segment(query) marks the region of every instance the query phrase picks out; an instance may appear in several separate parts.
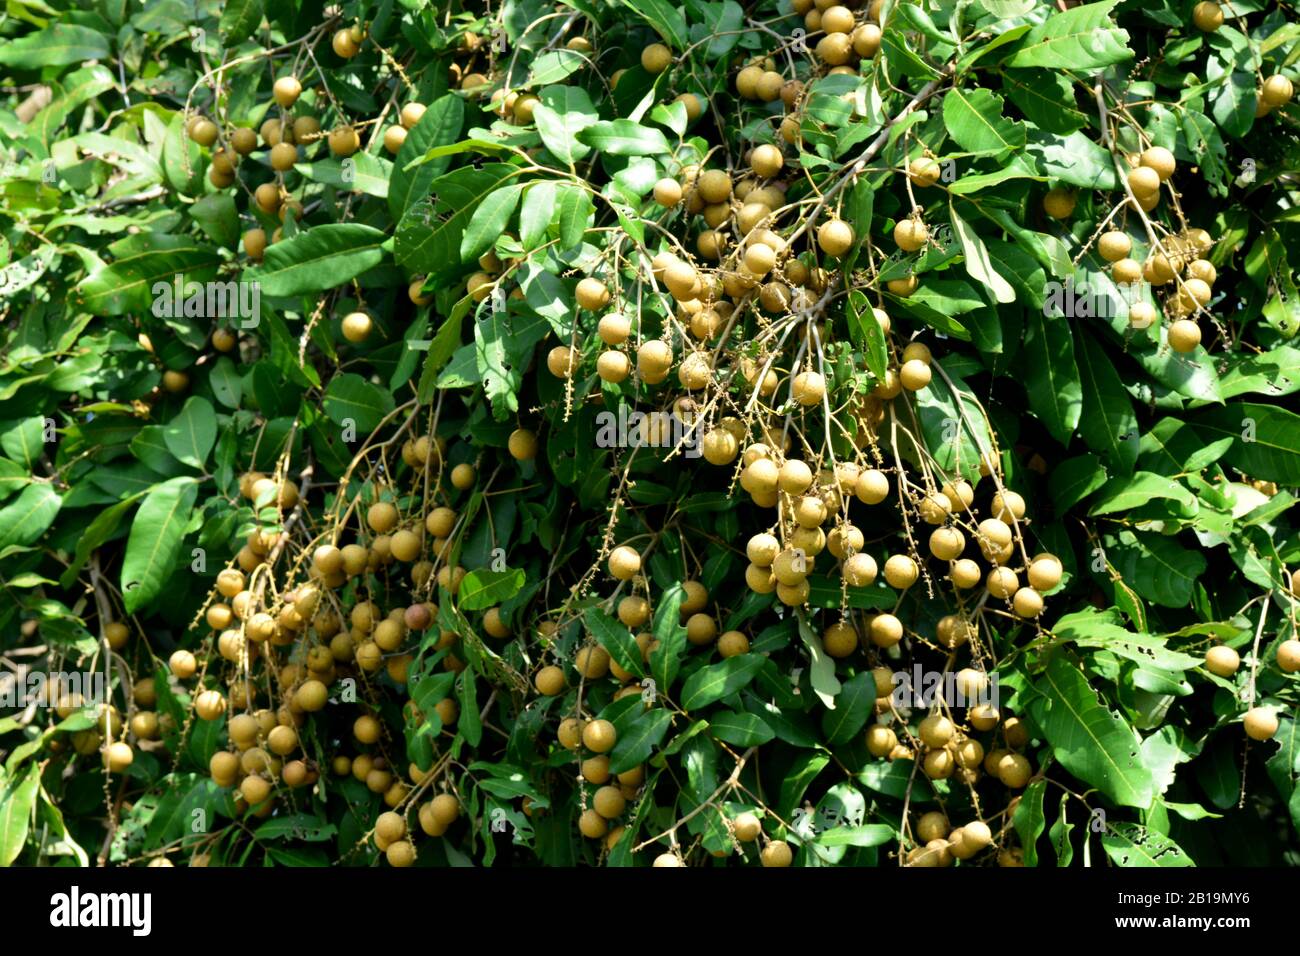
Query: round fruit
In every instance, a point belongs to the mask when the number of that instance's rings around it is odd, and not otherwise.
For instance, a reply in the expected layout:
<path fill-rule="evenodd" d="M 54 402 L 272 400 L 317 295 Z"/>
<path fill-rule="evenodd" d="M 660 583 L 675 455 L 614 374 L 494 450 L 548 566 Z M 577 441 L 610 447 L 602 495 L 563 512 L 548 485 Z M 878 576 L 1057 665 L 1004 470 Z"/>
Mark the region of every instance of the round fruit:
<path fill-rule="evenodd" d="M 576 296 L 579 306 L 585 309 L 593 311 L 603 308 L 610 300 L 610 293 L 606 286 L 601 281 L 591 277 L 585 277 L 577 283 Z"/>
<path fill-rule="evenodd" d="M 906 252 L 913 252 L 922 248 L 926 243 L 929 237 L 928 227 L 918 219 L 908 219 L 898 222 L 892 235 L 899 248 Z"/>
<path fill-rule="evenodd" d="M 1047 215 L 1058 220 L 1068 219 L 1073 213 L 1078 199 L 1073 191 L 1060 187 L 1050 190 L 1043 198 L 1043 208 Z"/>
<path fill-rule="evenodd" d="M 625 545 L 615 548 L 611 553 L 608 560 L 608 567 L 610 574 L 618 580 L 627 581 L 636 575 L 641 569 L 641 558 L 636 550 Z"/>
<path fill-rule="evenodd" d="M 548 696 L 555 696 L 563 692 L 565 685 L 565 679 L 562 669 L 557 666 L 550 665 L 540 669 L 535 678 L 535 685 L 539 693 Z"/>
<path fill-rule="evenodd" d="M 508 450 L 512 457 L 518 460 L 531 460 L 536 457 L 538 449 L 537 437 L 532 431 L 521 428 L 512 432 L 508 439 Z"/>
<path fill-rule="evenodd" d="M 1276 654 L 1279 668 L 1286 673 L 1294 673 L 1300 670 L 1300 640 L 1288 639 L 1278 646 Z"/>
<path fill-rule="evenodd" d="M 1219 4 L 1208 0 L 1197 3 L 1193 10 L 1193 24 L 1200 30 L 1204 32 L 1212 32 L 1217 31 L 1224 21 L 1224 16 Z"/>
<path fill-rule="evenodd" d="M 1197 323 L 1189 319 L 1178 319 L 1169 326 L 1167 334 L 1169 346 L 1176 352 L 1185 354 L 1194 351 L 1201 341 L 1201 332 Z"/>
<path fill-rule="evenodd" d="M 754 148 L 750 157 L 750 165 L 755 174 L 761 178 L 770 178 L 776 176 L 784 166 L 784 157 L 780 149 L 770 144 L 764 144 Z"/>
<path fill-rule="evenodd" d="M 1140 157 L 1141 167 L 1150 169 L 1156 172 L 1161 182 L 1168 181 L 1175 171 L 1176 165 L 1175 157 L 1168 149 L 1158 146 L 1154 146 L 1144 150 Z"/>
<path fill-rule="evenodd" d="M 736 838 L 741 842 L 751 842 L 756 839 L 762 831 L 761 822 L 754 813 L 744 812 L 734 818 L 733 825 Z"/>
<path fill-rule="evenodd" d="M 1276 74 L 1267 78 L 1262 87 L 1260 97 L 1271 108 L 1276 108 L 1284 105 L 1292 99 L 1294 92 L 1292 81 L 1280 74 Z"/>
<path fill-rule="evenodd" d="M 784 841 L 777 840 L 769 843 L 760 853 L 760 860 L 763 867 L 781 868 L 790 866 L 793 859 L 793 853 L 789 844 Z"/>
<path fill-rule="evenodd" d="M 666 208 L 676 207 L 682 201 L 683 191 L 681 186 L 674 178 L 666 177 L 656 181 L 653 191 L 655 201 Z"/>
<path fill-rule="evenodd" d="M 1109 231 L 1101 235 L 1098 241 L 1098 251 L 1102 258 L 1109 262 L 1116 262 L 1129 256 L 1132 248 L 1132 241 L 1128 234 L 1118 231 Z"/>
<path fill-rule="evenodd" d="M 1243 722 L 1246 734 L 1252 739 L 1258 741 L 1265 741 L 1270 739 L 1276 734 L 1279 727 L 1279 722 L 1275 713 L 1270 708 L 1262 707 L 1254 707 L 1247 711 L 1244 717 Z"/>
<path fill-rule="evenodd" d="M 273 86 L 273 96 L 277 103 L 282 107 L 287 109 L 292 107 L 302 93 L 302 86 L 296 77 L 288 76 L 277 79 Z"/>
<path fill-rule="evenodd" d="M 588 723 L 582 731 L 582 743 L 588 749 L 596 753 L 608 753 L 613 747 L 617 739 L 617 735 L 613 724 L 606 720 L 597 719 Z"/>
<path fill-rule="evenodd" d="M 835 258 L 839 258 L 845 255 L 853 246 L 855 239 L 855 235 L 851 226 L 839 219 L 831 219 L 819 226 L 817 237 L 818 245 L 824 253 Z"/>
<path fill-rule="evenodd" d="M 297 161 L 297 147 L 293 144 L 281 142 L 272 148 L 270 152 L 270 160 L 272 168 L 282 172 L 292 169 Z"/>
<path fill-rule="evenodd" d="M 640 60 L 642 68 L 653 75 L 661 74 L 672 64 L 673 58 L 671 50 L 663 44 L 655 43 L 649 45 L 642 50 Z"/>
<path fill-rule="evenodd" d="M 1230 647 L 1219 645 L 1211 648 L 1206 652 L 1205 666 L 1211 673 L 1224 678 L 1230 677 L 1239 669 L 1241 661 L 1238 653 Z"/>
<path fill-rule="evenodd" d="M 385 130 L 383 138 L 383 143 L 386 150 L 391 154 L 397 154 L 402 147 L 408 134 L 407 128 L 400 125 L 394 125 Z"/>
<path fill-rule="evenodd" d="M 354 312 L 345 316 L 341 323 L 341 330 L 344 338 L 353 343 L 359 343 L 365 341 L 371 334 L 373 327 L 372 319 L 366 314 L 361 312 Z"/>
<path fill-rule="evenodd" d="M 932 375 L 930 366 L 917 358 L 903 363 L 899 371 L 899 378 L 904 388 L 910 391 L 917 391 L 929 385 Z"/>

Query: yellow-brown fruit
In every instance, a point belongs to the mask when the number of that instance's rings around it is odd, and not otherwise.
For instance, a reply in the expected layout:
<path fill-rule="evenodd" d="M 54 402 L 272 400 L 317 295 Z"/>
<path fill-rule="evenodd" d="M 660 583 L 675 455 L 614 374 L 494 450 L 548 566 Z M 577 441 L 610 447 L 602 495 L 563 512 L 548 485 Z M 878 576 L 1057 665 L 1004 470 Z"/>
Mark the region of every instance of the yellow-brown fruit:
<path fill-rule="evenodd" d="M 1193 9 L 1193 22 L 1198 30 L 1209 33 L 1217 31 L 1224 21 L 1223 11 L 1219 5 L 1211 0 L 1202 0 Z"/>
<path fill-rule="evenodd" d="M 672 63 L 673 57 L 671 50 L 665 45 L 658 43 L 652 43 L 644 48 L 641 53 L 640 60 L 642 67 L 650 74 L 657 75 L 667 70 Z"/>
<path fill-rule="evenodd" d="M 1277 108 L 1290 102 L 1294 94 L 1294 88 L 1291 80 L 1280 74 L 1275 74 L 1266 79 L 1261 89 L 1260 97 L 1265 104 L 1271 108 Z"/>
<path fill-rule="evenodd" d="M 537 436 L 530 430 L 521 428 L 512 432 L 508 439 L 508 450 L 512 457 L 518 460 L 531 460 L 536 457 L 538 450 Z"/>
<path fill-rule="evenodd" d="M 606 720 L 597 719 L 588 723 L 582 730 L 582 743 L 587 749 L 597 753 L 607 753 L 613 749 L 617 739 L 617 735 L 613 724 Z"/>
<path fill-rule="evenodd" d="M 397 154 L 406 140 L 408 132 L 406 128 L 400 125 L 394 125 L 385 130 L 383 138 L 383 143 L 386 150 L 391 154 Z"/>
<path fill-rule="evenodd" d="M 1073 213 L 1077 202 L 1077 195 L 1072 191 L 1062 187 L 1058 187 L 1051 190 L 1043 197 L 1043 208 L 1047 215 L 1058 220 L 1068 219 Z"/>
<path fill-rule="evenodd" d="M 359 150 L 361 145 L 359 134 L 352 126 L 346 125 L 333 129 L 328 136 L 328 144 L 331 153 L 337 156 L 345 157 L 351 156 Z"/>
<path fill-rule="evenodd" d="M 302 86 L 295 76 L 286 76 L 276 80 L 273 86 L 273 96 L 277 103 L 285 109 L 291 108 L 302 93 Z"/>
<path fill-rule="evenodd" d="M 282 142 L 271 148 L 270 160 L 272 168 L 282 172 L 292 169 L 297 161 L 297 147 L 292 144 Z"/>
<path fill-rule="evenodd" d="M 1241 663 L 1238 653 L 1230 647 L 1220 645 L 1209 648 L 1206 654 L 1205 665 L 1210 672 L 1220 677 L 1227 678 L 1236 673 Z"/>
<path fill-rule="evenodd" d="M 821 225 L 818 230 L 817 237 L 818 246 L 827 255 L 837 258 L 843 257 L 853 247 L 855 236 L 853 228 L 842 220 L 836 219 L 831 219 Z"/>

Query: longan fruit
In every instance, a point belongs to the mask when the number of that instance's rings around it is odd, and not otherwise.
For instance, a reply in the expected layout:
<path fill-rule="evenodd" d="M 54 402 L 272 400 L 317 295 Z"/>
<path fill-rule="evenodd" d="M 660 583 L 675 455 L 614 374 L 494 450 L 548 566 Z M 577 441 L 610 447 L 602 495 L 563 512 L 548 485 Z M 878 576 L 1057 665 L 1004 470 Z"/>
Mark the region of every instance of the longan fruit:
<path fill-rule="evenodd" d="M 1287 673 L 1294 673 L 1300 670 L 1300 640 L 1288 639 L 1279 645 L 1276 654 L 1277 662 L 1280 669 Z"/>
<path fill-rule="evenodd" d="M 1032 774 L 1032 768 L 1027 759 L 1021 755 L 1009 752 L 1002 755 L 995 765 L 995 774 L 1004 785 L 1011 789 L 1020 789 L 1026 786 Z"/>
<path fill-rule="evenodd" d="M 286 76 L 276 80 L 273 86 L 273 95 L 276 102 L 285 109 L 291 108 L 302 93 L 302 85 L 295 76 Z"/>
<path fill-rule="evenodd" d="M 350 125 L 345 125 L 334 129 L 329 134 L 327 140 L 330 152 L 336 156 L 348 157 L 356 153 L 361 147 L 360 137 L 356 130 Z"/>
<path fill-rule="evenodd" d="M 1224 21 L 1224 16 L 1219 4 L 1208 0 L 1202 0 L 1193 9 L 1193 22 L 1197 29 L 1208 33 L 1217 31 Z"/>
<path fill-rule="evenodd" d="M 1238 653 L 1232 648 L 1218 644 L 1207 651 L 1205 659 L 1205 666 L 1212 673 L 1219 677 L 1228 678 L 1237 672 L 1241 662 Z"/>
<path fill-rule="evenodd" d="M 244 232 L 242 236 L 242 244 L 246 255 L 253 261 L 262 261 L 267 243 L 266 232 L 260 228 L 253 228 Z M 214 347 L 217 343 L 216 337 L 214 333 Z"/>
<path fill-rule="evenodd" d="M 841 220 L 837 219 L 831 219 L 822 224 L 819 228 L 817 234 L 818 247 L 826 254 L 834 258 L 841 258 L 853 247 L 855 236 L 853 228 Z"/>
<path fill-rule="evenodd" d="M 748 812 L 742 812 L 736 816 L 732 822 L 736 839 L 741 842 L 751 842 L 757 839 L 762 830 L 761 822 L 755 814 Z"/>
<path fill-rule="evenodd" d="M 509 436 L 507 448 L 512 457 L 521 461 L 534 459 L 537 455 L 538 447 L 537 437 L 531 430 L 520 428 L 513 431 Z"/>
<path fill-rule="evenodd" d="M 617 738 L 617 734 L 612 723 L 602 719 L 595 719 L 586 724 L 581 735 L 583 745 L 589 750 L 595 753 L 607 753 L 612 750 Z"/>
<path fill-rule="evenodd" d="M 793 851 L 787 842 L 780 840 L 773 840 L 760 851 L 760 862 L 763 867 L 780 868 L 791 866 L 793 858 Z"/>
<path fill-rule="evenodd" d="M 1243 723 L 1246 734 L 1252 739 L 1258 741 L 1265 741 L 1270 739 L 1276 734 L 1279 727 L 1279 722 L 1275 712 L 1271 708 L 1263 707 L 1253 707 L 1244 714 Z"/>
<path fill-rule="evenodd" d="M 615 548 L 610 554 L 608 560 L 608 569 L 610 574 L 618 580 L 625 581 L 631 580 L 640 570 L 642 564 L 640 555 L 636 550 L 626 545 L 622 545 Z"/>
<path fill-rule="evenodd" d="M 665 45 L 658 43 L 651 43 L 643 49 L 640 56 L 641 66 L 650 74 L 657 75 L 667 70 L 673 61 L 672 51 Z"/>
<path fill-rule="evenodd" d="M 387 128 L 384 133 L 383 140 L 384 148 L 391 154 L 396 155 L 400 150 L 405 141 L 408 133 L 407 128 L 401 125 L 394 125 Z"/>
<path fill-rule="evenodd" d="M 134 750 L 125 742 L 118 741 L 110 744 L 105 752 L 105 762 L 109 771 L 113 773 L 123 773 L 130 767 L 134 759 Z"/>
<path fill-rule="evenodd" d="M 1167 338 L 1170 348 L 1179 353 L 1190 353 L 1201 343 L 1201 332 L 1197 323 L 1189 319 L 1179 319 L 1170 324 L 1167 333 Z"/>
<path fill-rule="evenodd" d="M 345 316 L 341 323 L 341 331 L 346 340 L 355 344 L 365 341 L 373 331 L 373 322 L 367 314 L 362 312 L 354 312 Z"/>
<path fill-rule="evenodd" d="M 170 656 L 168 664 L 170 672 L 179 679 L 183 680 L 191 677 L 197 672 L 197 662 L 193 654 L 186 650 L 177 650 Z"/>
<path fill-rule="evenodd" d="M 271 148 L 270 154 L 270 162 L 273 169 L 282 172 L 292 169 L 297 161 L 298 155 L 296 146 L 289 143 L 282 142 Z"/>
<path fill-rule="evenodd" d="M 1294 94 L 1293 84 L 1288 78 L 1280 74 L 1276 74 L 1267 78 L 1264 82 L 1261 89 L 1261 99 L 1271 108 L 1276 108 L 1284 105 L 1290 101 Z"/>
<path fill-rule="evenodd" d="M 1043 208 L 1049 217 L 1059 220 L 1067 219 L 1073 214 L 1077 201 L 1077 196 L 1073 191 L 1062 187 L 1058 187 L 1051 190 L 1043 197 Z"/>

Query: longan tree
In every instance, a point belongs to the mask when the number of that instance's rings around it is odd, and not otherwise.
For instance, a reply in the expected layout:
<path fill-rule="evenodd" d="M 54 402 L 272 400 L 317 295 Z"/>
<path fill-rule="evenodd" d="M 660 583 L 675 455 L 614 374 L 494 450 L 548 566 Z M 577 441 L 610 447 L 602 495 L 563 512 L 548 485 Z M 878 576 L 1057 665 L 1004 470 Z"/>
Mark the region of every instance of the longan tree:
<path fill-rule="evenodd" d="M 1300 482 L 1300 307 L 1288 251 L 1297 245 L 1297 12 L 1291 4 L 1178 0 L 756 0 L 274 5 L 252 0 L 199 4 L 196 24 L 165 4 L 61 9 L 23 3 L 0 27 L 0 586 L 0 817 L 0 864 L 812 866 L 1206 865 L 1296 862 L 1300 829 L 1300 535 L 1293 507 Z"/>

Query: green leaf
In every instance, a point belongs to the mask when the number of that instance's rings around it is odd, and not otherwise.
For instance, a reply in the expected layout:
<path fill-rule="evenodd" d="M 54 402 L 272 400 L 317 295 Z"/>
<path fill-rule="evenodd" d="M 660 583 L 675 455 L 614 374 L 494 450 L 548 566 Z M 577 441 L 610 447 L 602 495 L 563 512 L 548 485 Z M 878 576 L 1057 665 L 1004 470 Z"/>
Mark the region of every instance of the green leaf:
<path fill-rule="evenodd" d="M 821 724 L 823 733 L 830 744 L 843 744 L 854 738 L 861 731 L 869 716 L 873 713 L 876 701 L 876 688 L 873 674 L 869 671 L 863 671 L 843 683 L 840 691 L 835 698 L 835 709 L 823 712 Z"/>
<path fill-rule="evenodd" d="M 1027 787 L 1021 795 L 1012 819 L 1013 824 L 1019 837 L 1023 852 L 1024 866 L 1029 867 L 1036 867 L 1038 863 L 1036 844 L 1045 827 L 1045 818 L 1043 808 L 1043 802 L 1046 786 L 1046 780 L 1036 780 Z"/>
<path fill-rule="evenodd" d="M 1132 632 L 1120 625 L 1113 611 L 1102 613 L 1091 608 L 1062 617 L 1054 626 L 1053 633 L 1059 638 L 1070 641 L 1081 647 L 1105 649 L 1143 665 L 1170 671 L 1182 671 L 1197 667 L 1203 663 L 1202 659 L 1167 648 L 1165 639 L 1148 634 Z"/>
<path fill-rule="evenodd" d="M 1207 561 L 1203 553 L 1185 548 L 1172 538 L 1153 533 L 1122 531 L 1108 550 L 1108 556 L 1125 581 L 1146 599 L 1169 608 L 1184 608 L 1190 603 L 1197 579 L 1207 570 Z"/>
<path fill-rule="evenodd" d="M 327 415 L 338 425 L 346 427 L 350 421 L 358 434 L 372 432 L 386 416 L 395 409 L 395 401 L 392 393 L 370 382 L 356 373 L 342 373 L 331 379 L 324 396 L 323 405 Z"/>
<path fill-rule="evenodd" d="M 1058 517 L 1071 507 L 1081 501 L 1106 482 L 1107 474 L 1099 459 L 1094 455 L 1087 453 L 1061 462 L 1053 471 L 1047 483 Z"/>
<path fill-rule="evenodd" d="M 697 710 L 734 693 L 749 683 L 762 667 L 764 659 L 757 655 L 740 655 L 700 669 L 688 678 L 683 688 L 680 702 L 683 709 L 687 711 Z"/>
<path fill-rule="evenodd" d="M 665 0 L 621 0 L 627 8 L 650 24 L 670 48 L 679 51 L 685 49 L 689 42 L 684 8 Z"/>
<path fill-rule="evenodd" d="M 1049 830 L 1049 835 L 1056 858 L 1057 865 L 1063 867 L 1068 866 L 1073 858 L 1073 848 L 1070 838 L 1070 834 L 1075 825 L 1069 822 L 1067 815 L 1067 807 L 1070 796 L 1067 792 L 1061 794 L 1057 818 Z"/>
<path fill-rule="evenodd" d="M 937 370 L 928 386 L 914 394 L 926 446 L 938 467 L 947 475 L 960 474 L 973 481 L 978 480 L 980 455 L 992 449 L 993 444 L 980 404 L 964 381 L 952 371 L 946 372 L 956 390 L 951 389 Z M 947 370 L 953 359 L 940 360 L 936 358 L 932 365 Z M 901 451 L 914 461 L 915 453 L 905 446 Z"/>
<path fill-rule="evenodd" d="M 1010 283 L 996 270 L 989 253 L 981 238 L 969 224 L 952 208 L 950 212 L 953 228 L 959 238 L 963 251 L 966 270 L 971 277 L 991 291 L 996 302 L 1005 304 L 1016 301 L 1016 294 Z"/>
<path fill-rule="evenodd" d="M 1087 117 L 1077 109 L 1073 86 L 1065 75 L 1051 71 L 1026 69 L 1022 72 L 1008 72 L 1003 75 L 1003 88 L 1013 103 L 1034 125 L 1049 133 L 1068 134 L 1087 125 Z"/>
<path fill-rule="evenodd" d="M 1003 115 L 1003 99 L 984 87 L 965 89 L 954 87 L 944 95 L 942 109 L 945 126 L 952 137 L 966 151 L 978 155 L 989 155 L 997 159 L 1005 158 L 1013 151 L 1024 147 L 1026 140 L 1026 129 L 1022 123 L 1009 119 Z"/>
<path fill-rule="evenodd" d="M 1108 15 L 1121 0 L 1100 0 L 1054 14 L 1043 23 L 1031 30 L 1006 64 L 1011 67 L 1042 67 L 1080 72 L 1095 71 L 1132 58 L 1134 54 L 1129 45 L 1129 36 L 1127 32 L 1114 26 Z"/>
<path fill-rule="evenodd" d="M 761 718 L 754 713 L 724 710 L 709 716 L 709 729 L 715 738 L 739 747 L 761 746 L 775 738 L 776 732 Z"/>
<path fill-rule="evenodd" d="M 637 716 L 619 737 L 610 756 L 610 773 L 623 773 L 645 762 L 663 738 L 672 722 L 672 712 L 662 708 L 654 708 Z"/>
<path fill-rule="evenodd" d="M 1233 443 L 1223 457 L 1226 462 L 1253 478 L 1290 486 L 1300 485 L 1300 443 L 1296 437 L 1300 432 L 1300 415 L 1275 406 L 1243 402 L 1199 410 L 1187 419 L 1208 442 L 1230 437 Z"/>
<path fill-rule="evenodd" d="M 1138 424 L 1128 395 L 1111 360 L 1091 336 L 1079 336 L 1079 346 L 1075 353 L 1082 389 L 1082 407 L 1078 430 L 1090 448 L 1105 456 L 1122 473 L 1131 473 L 1136 461 L 1139 444 Z"/>
<path fill-rule="evenodd" d="M 156 485 L 144 498 L 132 524 L 121 572 L 123 602 L 127 613 L 133 613 L 161 595 L 173 572 L 173 567 L 180 552 L 184 534 L 198 491 L 198 481 L 189 477 L 178 477 Z"/>
<path fill-rule="evenodd" d="M 519 203 L 524 184 L 512 183 L 496 190 L 485 197 L 475 210 L 467 225 L 460 244 L 460 254 L 462 262 L 472 262 L 495 243 L 496 239 L 504 232 Z"/>
<path fill-rule="evenodd" d="M 457 605 L 461 610 L 476 611 L 499 605 L 515 596 L 523 587 L 527 576 L 522 568 L 502 570 L 480 569 L 466 573 L 457 596 Z"/>
<path fill-rule="evenodd" d="M 543 89 L 540 96 L 541 102 L 535 107 L 534 118 L 538 132 L 547 149 L 564 163 L 571 166 L 588 155 L 592 149 L 578 140 L 578 134 L 599 121 L 599 112 L 587 92 L 579 87 L 551 86 Z M 525 242 L 525 248 L 531 247 Z"/>
<path fill-rule="evenodd" d="M 1175 843 L 1167 837 L 1138 824 L 1127 822 L 1109 824 L 1101 839 L 1106 855 L 1119 867 L 1190 867 L 1195 865 L 1191 858 Z"/>
<path fill-rule="evenodd" d="M 107 60 L 110 55 L 109 39 L 102 34 L 88 27 L 65 23 L 53 23 L 38 31 L 16 38 L 8 38 L 0 46 L 0 64 L 21 69 L 29 69 L 67 66 L 87 60 Z"/>
<path fill-rule="evenodd" d="M 358 152 L 352 156 L 340 160 L 336 158 L 320 159 L 314 162 L 295 164 L 295 170 L 312 181 L 332 186 L 346 192 L 359 192 L 380 198 L 387 198 L 393 164 L 388 161 L 364 152 Z"/>
<path fill-rule="evenodd" d="M 32 545 L 52 524 L 61 507 L 62 499 L 50 484 L 42 482 L 28 485 L 16 499 L 0 511 L 0 551 L 10 547 Z"/>
<path fill-rule="evenodd" d="M 670 154 L 671 148 L 662 132 L 627 119 L 620 119 L 612 121 L 600 121 L 583 130 L 577 135 L 580 142 L 602 152 L 620 156 L 658 156 Z"/>
<path fill-rule="evenodd" d="M 1100 702 L 1083 672 L 1064 655 L 1058 653 L 1052 658 L 1043 674 L 1033 685 L 1038 694 L 1029 700 L 1030 713 L 1052 747 L 1056 760 L 1076 777 L 1103 792 L 1120 805 L 1146 809 L 1154 796 L 1152 776 L 1141 760 L 1140 741 L 1131 726 Z"/>
<path fill-rule="evenodd" d="M 30 471 L 45 451 L 44 438 L 46 420 L 42 415 L 13 421 L 0 423 L 0 447 L 9 458 L 20 463 Z"/>
<path fill-rule="evenodd" d="M 419 121 L 408 133 L 393 162 L 387 194 L 388 207 L 394 219 L 399 221 L 414 202 L 427 196 L 430 183 L 447 171 L 453 158 L 449 155 L 436 157 L 427 162 L 407 170 L 409 165 L 432 150 L 455 143 L 460 134 L 464 119 L 464 99 L 453 93 L 448 93 L 431 102 Z"/>
<path fill-rule="evenodd" d="M 463 234 L 479 203 L 499 187 L 502 181 L 517 174 L 515 167 L 502 163 L 492 163 L 479 167 L 465 167 L 449 172 L 429 182 L 432 199 L 420 198 L 411 202 L 398 226 L 394 242 L 394 256 L 399 264 L 413 271 L 438 276 L 460 273 L 461 267 L 460 247 Z"/>
<path fill-rule="evenodd" d="M 558 188 L 556 183 L 544 181 L 530 184 L 524 194 L 519 218 L 520 228 L 520 241 L 524 248 L 531 249 L 538 247 L 542 242 L 555 215 L 555 207 Z"/>
<path fill-rule="evenodd" d="M 214 278 L 221 260 L 214 249 L 182 249 L 147 249 L 124 256 L 87 276 L 73 290 L 72 299 L 79 307 L 95 315 L 111 316 L 152 311 L 156 307 L 161 310 L 165 301 L 154 297 L 173 287 L 175 275 L 183 275 L 187 281 L 202 282 Z M 266 255 L 283 246 L 287 241 L 270 247 Z M 171 303 L 173 309 L 178 307 L 176 303 Z"/>
<path fill-rule="evenodd" d="M 0 867 L 8 867 L 17 859 L 27 841 L 30 822 L 40 783 L 40 768 L 35 762 L 27 765 L 21 774 L 6 778 L 0 792 Z"/>
<path fill-rule="evenodd" d="M 645 670 L 640 647 L 626 626 L 597 607 L 590 607 L 585 610 L 583 617 L 587 628 L 618 665 L 638 678 L 644 676 Z"/>
<path fill-rule="evenodd" d="M 1027 316 L 1023 365 L 1029 405 L 1051 435 L 1060 443 L 1068 446 L 1070 439 L 1079 423 L 1082 410 L 1082 387 L 1074 352 L 1072 332 L 1066 320 L 1045 317 L 1039 310 L 1031 310 Z"/>
<path fill-rule="evenodd" d="M 245 281 L 258 282 L 263 296 L 287 296 L 305 293 L 317 293 L 343 284 L 360 275 L 379 263 L 385 255 L 380 247 L 387 239 L 383 232 L 370 226 L 354 223 L 318 225 L 267 247 L 262 265 L 244 272 Z"/>
<path fill-rule="evenodd" d="M 679 658 L 686 645 L 686 628 L 680 624 L 680 606 L 685 593 L 680 585 L 674 585 L 661 594 L 653 618 L 652 632 L 659 646 L 652 651 L 650 657 L 651 673 L 656 682 L 660 693 L 667 693 L 679 670 Z"/>
<path fill-rule="evenodd" d="M 1165 499 L 1174 501 L 1183 507 L 1188 515 L 1195 514 L 1196 504 L 1195 496 L 1179 483 L 1166 477 L 1148 472 L 1137 471 L 1131 476 L 1112 479 L 1099 491 L 1088 513 L 1092 515 L 1112 514 L 1142 506 L 1154 499 Z"/>
<path fill-rule="evenodd" d="M 264 14 L 264 0 L 229 0 L 221 7 L 220 29 L 227 47 L 232 48 L 252 36 L 262 21 Z"/>
<path fill-rule="evenodd" d="M 217 419 L 212 405 L 202 396 L 191 396 L 178 414 L 163 426 L 163 436 L 168 449 L 177 460 L 197 469 L 203 468 L 217 437 Z"/>

